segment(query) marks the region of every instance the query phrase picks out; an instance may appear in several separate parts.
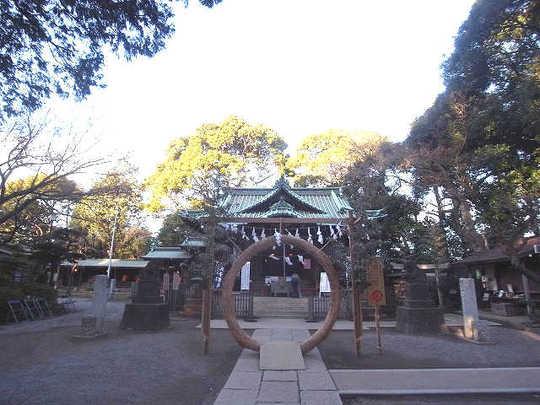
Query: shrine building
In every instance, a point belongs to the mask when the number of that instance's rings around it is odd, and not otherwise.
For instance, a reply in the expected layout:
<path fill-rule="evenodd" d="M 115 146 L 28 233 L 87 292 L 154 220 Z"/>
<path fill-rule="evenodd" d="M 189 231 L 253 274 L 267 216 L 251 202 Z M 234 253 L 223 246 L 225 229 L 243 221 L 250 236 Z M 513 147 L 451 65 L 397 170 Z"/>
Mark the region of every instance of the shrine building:
<path fill-rule="evenodd" d="M 321 268 L 312 258 L 293 247 L 279 242 L 279 234 L 286 234 L 301 238 L 324 250 L 333 241 L 340 241 L 348 245 L 346 234 L 346 222 L 352 209 L 339 187 L 313 188 L 294 188 L 282 177 L 272 188 L 227 188 L 219 206 L 218 223 L 236 234 L 237 248 L 242 250 L 251 244 L 266 237 L 275 236 L 277 242 L 271 249 L 253 258 L 249 264 L 249 283 L 245 273 L 238 282 L 235 289 L 250 289 L 256 295 L 289 295 L 286 290 L 273 288 L 276 283 L 290 283 L 294 274 L 300 279 L 301 295 L 312 295 L 319 286 Z"/>

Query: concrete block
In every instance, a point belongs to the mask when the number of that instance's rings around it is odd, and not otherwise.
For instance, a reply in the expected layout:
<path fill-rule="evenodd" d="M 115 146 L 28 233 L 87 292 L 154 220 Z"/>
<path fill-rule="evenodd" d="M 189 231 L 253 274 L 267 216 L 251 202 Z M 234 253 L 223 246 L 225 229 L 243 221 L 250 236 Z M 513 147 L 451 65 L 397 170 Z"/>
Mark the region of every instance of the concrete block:
<path fill-rule="evenodd" d="M 298 386 L 296 382 L 283 382 L 263 381 L 261 385 L 260 391 L 257 400 L 259 402 L 299 402 L 299 397 Z"/>
<path fill-rule="evenodd" d="M 301 405 L 341 405 L 342 403 L 337 391 L 318 391 L 301 391 Z"/>
<path fill-rule="evenodd" d="M 296 342 L 289 342 L 277 341 L 275 342 L 270 342 L 262 344 L 260 350 L 260 369 L 265 370 L 292 370 L 305 369 L 304 359 L 301 352 L 300 345 Z"/>
<path fill-rule="evenodd" d="M 222 389 L 213 405 L 232 405 L 230 404 L 239 405 L 254 405 L 256 400 L 257 394 L 257 390 L 242 390 L 226 389 Z"/>
<path fill-rule="evenodd" d="M 307 372 L 301 371 L 298 373 L 300 390 L 336 390 L 335 384 L 327 371 L 317 372 Z"/>
<path fill-rule="evenodd" d="M 234 368 L 234 371 L 247 371 L 254 372 L 259 371 L 259 362 L 260 362 L 259 358 L 255 357 L 241 357 L 243 358 L 239 358 Z"/>
<path fill-rule="evenodd" d="M 234 371 L 231 374 L 224 387 L 230 389 L 254 389 L 258 391 L 261 380 L 262 372 L 256 372 Z"/>
<path fill-rule="evenodd" d="M 263 377 L 263 381 L 297 381 L 298 379 L 297 372 L 295 371 L 279 371 L 267 370 L 269 371 L 264 371 Z"/>

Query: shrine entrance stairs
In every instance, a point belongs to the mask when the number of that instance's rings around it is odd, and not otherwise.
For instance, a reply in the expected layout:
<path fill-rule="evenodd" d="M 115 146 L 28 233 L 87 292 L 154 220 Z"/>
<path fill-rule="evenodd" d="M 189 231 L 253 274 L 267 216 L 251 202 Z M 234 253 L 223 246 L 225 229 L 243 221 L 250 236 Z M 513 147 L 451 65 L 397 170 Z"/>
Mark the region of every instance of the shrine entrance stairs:
<path fill-rule="evenodd" d="M 253 308 L 254 316 L 261 318 L 293 318 L 306 319 L 308 316 L 308 298 L 273 297 L 259 297 L 255 296 L 253 299 Z"/>

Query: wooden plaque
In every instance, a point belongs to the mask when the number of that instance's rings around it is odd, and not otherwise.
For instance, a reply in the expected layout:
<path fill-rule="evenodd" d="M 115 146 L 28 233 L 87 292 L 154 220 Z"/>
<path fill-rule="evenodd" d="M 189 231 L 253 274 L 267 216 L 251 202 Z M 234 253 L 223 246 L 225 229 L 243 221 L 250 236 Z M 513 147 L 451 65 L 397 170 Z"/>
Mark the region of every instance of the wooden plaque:
<path fill-rule="evenodd" d="M 372 258 L 368 260 L 367 267 L 367 281 L 368 285 L 367 290 L 368 303 L 372 306 L 382 305 L 386 305 L 386 298 L 384 280 L 384 274 L 382 261 L 378 258 Z"/>

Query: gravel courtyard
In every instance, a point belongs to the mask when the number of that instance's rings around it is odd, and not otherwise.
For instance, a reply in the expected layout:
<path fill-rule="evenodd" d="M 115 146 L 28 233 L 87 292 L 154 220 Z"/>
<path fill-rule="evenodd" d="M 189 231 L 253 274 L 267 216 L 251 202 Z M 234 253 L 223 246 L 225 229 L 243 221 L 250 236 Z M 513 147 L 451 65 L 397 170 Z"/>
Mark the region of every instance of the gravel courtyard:
<path fill-rule="evenodd" d="M 353 354 L 353 342 L 352 331 L 334 331 L 319 347 L 328 369 L 350 368 L 357 369 L 442 368 L 469 367 L 473 368 L 488 367 L 540 367 L 540 333 L 536 332 L 520 331 L 500 326 L 491 326 L 489 333 L 496 343 L 491 345 L 480 345 L 467 342 L 452 336 L 412 336 L 400 334 L 390 329 L 384 329 L 382 338 L 384 354 L 378 354 L 376 348 L 376 333 L 372 330 L 364 332 L 362 356 L 356 358 Z"/>
<path fill-rule="evenodd" d="M 124 302 L 110 302 L 107 308 L 107 327 L 109 334 L 104 338 L 87 341 L 76 341 L 70 337 L 79 331 L 81 315 L 90 308 L 90 300 L 79 300 L 78 312 L 45 320 L 0 326 L 0 403 L 5 404 L 150 404 L 212 404 L 226 381 L 241 351 L 227 329 L 213 329 L 210 355 L 203 356 L 198 320 L 171 319 L 171 328 L 158 332 L 144 332 L 122 331 L 118 327 L 122 315 Z M 490 333 L 496 341 L 496 345 L 476 345 L 448 336 L 406 336 L 385 328 L 383 333 L 384 355 L 376 353 L 376 337 L 374 331 L 365 331 L 362 356 L 357 358 L 352 355 L 352 331 L 334 331 L 319 348 L 328 368 L 421 368 L 444 367 L 513 367 L 540 366 L 540 333 L 519 331 L 503 327 L 490 327 Z M 454 398 L 413 397 L 401 398 L 356 398 L 344 398 L 346 404 L 420 403 L 433 404 L 456 403 Z M 537 403 L 538 396 L 524 395 L 509 397 L 499 396 L 461 397 L 460 404 Z"/>
<path fill-rule="evenodd" d="M 74 341 L 69 337 L 79 330 L 82 311 L 51 319 L 14 325 L 5 325 L 0 328 L 0 404 L 151 404 L 212 404 L 229 375 L 240 353 L 240 349 L 227 330 L 213 330 L 211 352 L 207 357 L 202 355 L 201 335 L 197 320 L 172 320 L 170 329 L 159 332 L 143 332 L 121 331 L 118 327 L 124 303 L 113 302 L 108 304 L 107 328 L 110 332 L 107 337 L 89 341 Z M 83 310 L 89 308 L 89 303 L 84 301 L 79 305 Z"/>

